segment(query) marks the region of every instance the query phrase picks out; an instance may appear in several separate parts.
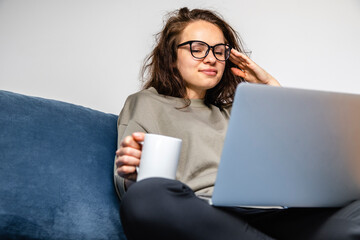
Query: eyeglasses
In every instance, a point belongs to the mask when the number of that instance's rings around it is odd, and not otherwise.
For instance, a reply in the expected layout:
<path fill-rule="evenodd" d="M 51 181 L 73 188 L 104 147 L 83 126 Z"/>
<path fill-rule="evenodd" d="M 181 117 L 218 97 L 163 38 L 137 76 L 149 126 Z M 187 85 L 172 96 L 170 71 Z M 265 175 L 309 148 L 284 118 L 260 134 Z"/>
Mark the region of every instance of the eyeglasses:
<path fill-rule="evenodd" d="M 213 46 L 211 46 L 206 43 L 202 41 L 194 40 L 196 41 L 189 41 L 182 43 L 177 46 L 178 48 L 185 45 L 189 44 L 190 46 L 190 51 L 193 57 L 197 59 L 202 59 L 206 57 L 209 53 L 211 49 L 215 57 L 218 61 L 225 61 L 230 58 L 231 47 L 230 45 L 221 43 Z"/>

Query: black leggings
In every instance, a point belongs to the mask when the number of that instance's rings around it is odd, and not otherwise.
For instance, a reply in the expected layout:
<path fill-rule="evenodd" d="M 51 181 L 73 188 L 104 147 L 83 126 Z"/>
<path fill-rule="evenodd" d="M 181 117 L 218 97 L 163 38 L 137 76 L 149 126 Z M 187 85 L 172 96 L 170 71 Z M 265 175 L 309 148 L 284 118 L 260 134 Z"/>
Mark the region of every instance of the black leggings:
<path fill-rule="evenodd" d="M 120 209 L 121 220 L 128 240 L 143 239 L 185 240 L 198 239 L 215 240 L 240 239 L 360 239 L 360 201 L 356 201 L 343 208 L 296 208 L 268 210 L 241 208 L 221 208 L 211 206 L 206 202 L 196 197 L 193 191 L 186 185 L 178 181 L 159 178 L 151 178 L 133 184 L 123 198 Z"/>

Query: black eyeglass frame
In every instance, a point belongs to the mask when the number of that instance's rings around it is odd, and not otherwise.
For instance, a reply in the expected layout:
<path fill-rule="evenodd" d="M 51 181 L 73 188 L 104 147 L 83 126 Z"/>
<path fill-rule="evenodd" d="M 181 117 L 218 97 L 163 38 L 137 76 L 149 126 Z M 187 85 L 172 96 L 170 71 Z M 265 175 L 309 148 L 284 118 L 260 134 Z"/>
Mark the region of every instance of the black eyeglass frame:
<path fill-rule="evenodd" d="M 218 61 L 224 62 L 229 59 L 231 50 L 232 48 L 230 45 L 222 43 L 211 46 L 205 42 L 198 40 L 190 40 L 192 41 L 187 41 L 178 45 L 177 47 L 179 48 L 180 47 L 189 44 L 190 46 L 190 51 L 192 56 L 197 59 L 202 59 L 206 58 L 210 51 L 210 49 L 212 50 L 213 54 Z M 192 45 L 194 42 L 198 42 L 206 45 L 208 48 L 206 52 L 204 57 L 198 57 L 194 56 L 193 52 Z M 221 60 L 217 58 L 215 53 L 214 50 L 214 48 L 220 45 L 221 45 L 225 46 L 225 60 Z M 228 52 L 227 50 L 228 48 Z"/>

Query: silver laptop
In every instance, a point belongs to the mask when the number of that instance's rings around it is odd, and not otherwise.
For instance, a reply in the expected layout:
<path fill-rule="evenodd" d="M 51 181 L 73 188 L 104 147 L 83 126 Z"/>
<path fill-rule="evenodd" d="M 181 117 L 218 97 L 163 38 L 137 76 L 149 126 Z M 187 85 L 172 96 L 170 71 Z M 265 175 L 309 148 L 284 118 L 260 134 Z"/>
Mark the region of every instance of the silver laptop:
<path fill-rule="evenodd" d="M 257 206 L 312 207 L 334 207 L 341 206 L 360 198 L 360 95 L 308 90 L 269 86 L 253 84 L 240 84 L 236 93 L 213 194 L 211 201 L 214 206 Z"/>

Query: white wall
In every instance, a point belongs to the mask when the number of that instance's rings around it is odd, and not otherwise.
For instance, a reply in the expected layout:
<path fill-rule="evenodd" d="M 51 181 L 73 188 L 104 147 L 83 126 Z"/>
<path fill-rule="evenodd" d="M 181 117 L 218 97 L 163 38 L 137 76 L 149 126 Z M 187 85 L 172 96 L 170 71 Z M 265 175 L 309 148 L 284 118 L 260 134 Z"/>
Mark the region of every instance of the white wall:
<path fill-rule="evenodd" d="M 239 0 L 173 1 L 166 0 L 150 1 L 133 0 L 129 1 L 103 0 L 0 0 L 0 89 L 66 101 L 111 113 L 118 114 L 127 95 L 139 90 L 139 71 L 145 57 L 150 51 L 154 42 L 154 34 L 160 31 L 164 15 L 169 11 L 184 6 L 193 7 L 206 7 L 220 12 L 225 18 L 241 35 L 248 49 L 252 51 L 252 58 L 281 82 L 283 86 L 356 93 L 360 93 L 360 79 L 358 71 L 360 67 L 360 0 Z"/>

